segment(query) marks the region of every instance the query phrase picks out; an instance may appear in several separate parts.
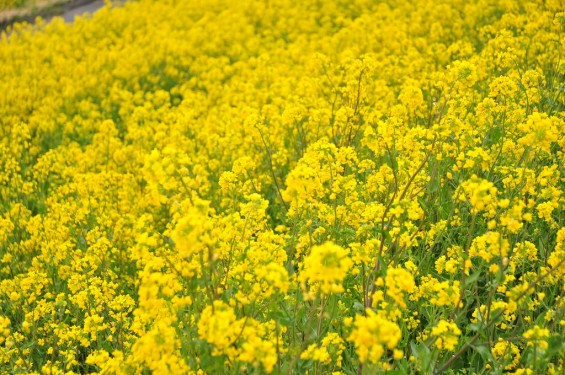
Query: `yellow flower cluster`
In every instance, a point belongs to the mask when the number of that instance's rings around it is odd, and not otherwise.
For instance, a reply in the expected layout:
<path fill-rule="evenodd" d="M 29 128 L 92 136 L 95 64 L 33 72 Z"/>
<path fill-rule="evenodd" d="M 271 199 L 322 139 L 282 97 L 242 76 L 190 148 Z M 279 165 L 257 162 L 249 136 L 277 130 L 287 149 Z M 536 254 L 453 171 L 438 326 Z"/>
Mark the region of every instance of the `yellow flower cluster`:
<path fill-rule="evenodd" d="M 536 325 L 534 327 L 526 331 L 523 336 L 528 342 L 528 346 L 536 346 L 544 350 L 548 349 L 548 345 L 547 341 L 546 341 L 550 334 L 549 329 L 545 328 L 542 328 Z"/>
<path fill-rule="evenodd" d="M 397 324 L 388 320 L 379 312 L 376 313 L 371 310 L 367 310 L 367 316 L 357 315 L 354 322 L 354 327 L 348 339 L 350 341 L 354 343 L 360 362 L 378 363 L 381 359 L 387 350 L 394 350 L 401 338 L 401 331 Z M 386 367 L 384 362 L 382 367 Z"/>
<path fill-rule="evenodd" d="M 510 342 L 504 341 L 501 340 L 495 344 L 492 350 L 493 357 L 497 360 L 508 364 L 504 368 L 504 370 L 510 370 L 515 369 L 520 361 L 520 351 L 516 345 Z"/>
<path fill-rule="evenodd" d="M 330 242 L 327 242 L 319 246 L 313 246 L 310 253 L 305 258 L 303 262 L 303 269 L 299 277 L 304 283 L 309 285 L 311 289 L 318 290 L 323 294 L 327 295 L 331 294 L 342 293 L 344 290 L 342 283 L 354 262 L 349 258 L 347 250 Z"/>
<path fill-rule="evenodd" d="M 564 91 L 565 17 L 562 0 L 370 0 L 267 0 L 139 0 L 108 6 L 69 25 L 60 20 L 15 25 L 0 38 L 0 373 L 58 374 L 347 373 L 563 373 L 565 369 L 565 99 Z"/>
<path fill-rule="evenodd" d="M 433 327 L 431 331 L 431 335 L 434 339 L 434 345 L 439 349 L 443 349 L 452 351 L 455 349 L 458 342 L 458 339 L 461 334 L 460 330 L 455 323 L 444 320 L 440 320 L 437 325 Z"/>
<path fill-rule="evenodd" d="M 11 323 L 9 318 L 4 317 L 0 317 L 0 327 L 1 331 L 0 340 L 0 344 L 3 344 L 10 334 L 10 327 Z"/>
<path fill-rule="evenodd" d="M 320 362 L 327 365 L 333 363 L 339 369 L 342 365 L 343 358 L 342 354 L 345 349 L 344 341 L 339 334 L 330 332 L 321 340 L 320 347 L 316 344 L 311 344 L 300 356 L 301 359 L 308 359 Z"/>
<path fill-rule="evenodd" d="M 272 323 L 262 324 L 250 318 L 237 319 L 234 311 L 231 307 L 220 301 L 215 301 L 212 306 L 206 307 L 201 316 L 198 325 L 198 336 L 214 347 L 213 356 L 226 355 L 230 360 L 246 362 L 254 365 L 258 367 L 262 365 L 267 372 L 271 372 L 277 360 L 277 349 L 271 338 L 263 339 L 262 336 L 273 334 L 268 332 L 273 330 Z"/>

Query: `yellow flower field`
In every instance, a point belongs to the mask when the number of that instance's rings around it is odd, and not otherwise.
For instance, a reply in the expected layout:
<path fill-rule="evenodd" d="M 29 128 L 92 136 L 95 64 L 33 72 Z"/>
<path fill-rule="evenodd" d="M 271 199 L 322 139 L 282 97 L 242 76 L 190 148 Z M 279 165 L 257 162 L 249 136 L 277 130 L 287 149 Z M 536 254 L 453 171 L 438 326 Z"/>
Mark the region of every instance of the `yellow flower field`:
<path fill-rule="evenodd" d="M 562 0 L 328 0 L 158 0 L 138 0 L 116 8 L 109 5 L 90 18 L 15 26 L 0 38 L 0 373 L 4 374 L 261 374 L 442 374 L 561 374 L 565 373 L 565 6 Z"/>

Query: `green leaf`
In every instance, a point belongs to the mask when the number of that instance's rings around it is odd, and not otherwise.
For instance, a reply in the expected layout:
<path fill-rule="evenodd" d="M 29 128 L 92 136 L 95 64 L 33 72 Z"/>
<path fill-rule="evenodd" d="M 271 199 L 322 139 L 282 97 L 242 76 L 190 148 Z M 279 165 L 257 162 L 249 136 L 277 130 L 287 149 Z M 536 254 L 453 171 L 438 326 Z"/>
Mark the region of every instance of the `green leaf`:
<path fill-rule="evenodd" d="M 474 350 L 481 355 L 481 356 L 485 361 L 489 360 L 494 361 L 494 358 L 488 346 L 484 345 L 472 345 L 473 350 Z"/>
<path fill-rule="evenodd" d="M 477 271 L 465 279 L 465 286 L 466 287 L 474 283 L 479 279 L 481 275 L 481 270 Z"/>
<path fill-rule="evenodd" d="M 557 336 L 553 336 L 548 339 L 548 345 L 547 354 L 552 355 L 558 353 L 562 350 L 565 349 L 565 341 L 563 337 L 559 335 L 555 335 Z"/>
<path fill-rule="evenodd" d="M 471 330 L 476 332 L 483 327 L 483 324 L 479 323 L 472 323 L 467 325 L 467 329 Z"/>
<path fill-rule="evenodd" d="M 374 230 L 375 232 L 384 236 L 385 240 L 385 241 L 392 242 L 392 238 L 389 233 L 389 232 L 381 228 L 376 228 L 375 226 Z"/>
<path fill-rule="evenodd" d="M 353 305 L 354 312 L 355 311 L 361 313 L 365 310 L 365 308 L 363 304 L 358 301 L 355 301 Z"/>
<path fill-rule="evenodd" d="M 432 357 L 431 356 L 430 349 L 424 344 L 417 344 L 411 341 L 411 347 L 412 353 L 416 359 L 418 364 L 421 369 L 427 369 L 430 363 Z"/>

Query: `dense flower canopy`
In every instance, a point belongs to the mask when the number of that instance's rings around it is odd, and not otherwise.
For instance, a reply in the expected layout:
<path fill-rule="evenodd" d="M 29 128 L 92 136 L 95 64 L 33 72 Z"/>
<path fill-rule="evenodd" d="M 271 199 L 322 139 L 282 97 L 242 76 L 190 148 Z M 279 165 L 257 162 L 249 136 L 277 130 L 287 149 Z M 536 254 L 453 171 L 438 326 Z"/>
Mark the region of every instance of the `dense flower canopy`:
<path fill-rule="evenodd" d="M 565 12 L 561 0 L 395 0 L 260 0 L 141 0 L 103 9 L 70 25 L 57 18 L 48 24 L 18 25 L 0 38 L 0 372 L 45 374 L 218 373 L 442 373 L 448 370 L 471 373 L 563 373 L 565 369 L 565 175 Z"/>

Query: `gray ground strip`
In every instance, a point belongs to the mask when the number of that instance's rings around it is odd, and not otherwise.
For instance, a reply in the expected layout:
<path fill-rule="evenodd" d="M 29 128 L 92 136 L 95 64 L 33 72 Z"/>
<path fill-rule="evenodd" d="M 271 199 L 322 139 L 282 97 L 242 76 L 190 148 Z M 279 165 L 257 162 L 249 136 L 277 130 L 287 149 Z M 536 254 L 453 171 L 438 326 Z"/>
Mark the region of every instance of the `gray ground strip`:
<path fill-rule="evenodd" d="M 68 11 L 61 15 L 64 18 L 65 22 L 73 22 L 76 17 L 82 15 L 87 14 L 87 13 L 91 14 L 95 12 L 104 6 L 104 0 L 96 0 L 96 1 L 86 4 Z"/>

